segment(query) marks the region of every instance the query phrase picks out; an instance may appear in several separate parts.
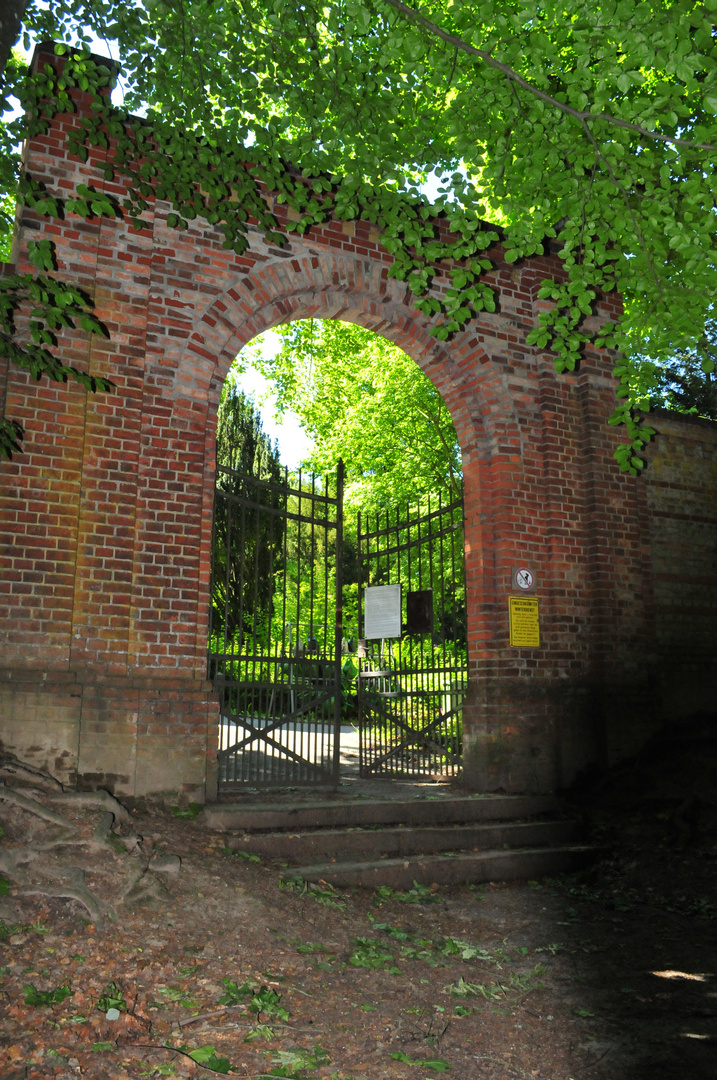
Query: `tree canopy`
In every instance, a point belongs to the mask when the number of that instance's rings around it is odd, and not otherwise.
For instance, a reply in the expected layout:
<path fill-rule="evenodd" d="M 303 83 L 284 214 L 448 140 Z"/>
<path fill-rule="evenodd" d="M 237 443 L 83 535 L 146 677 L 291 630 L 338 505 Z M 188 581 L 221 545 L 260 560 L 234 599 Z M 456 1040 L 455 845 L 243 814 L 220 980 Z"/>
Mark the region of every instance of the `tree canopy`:
<path fill-rule="evenodd" d="M 341 458 L 345 463 L 345 504 L 352 510 L 371 510 L 411 502 L 416 504 L 435 492 L 455 498 L 462 490 L 462 471 L 460 449 L 450 414 L 437 390 L 411 357 L 379 335 L 352 324 L 331 320 L 302 320 L 277 328 L 283 346 L 275 356 L 267 359 L 251 345 L 238 361 L 250 360 L 274 385 L 279 413 L 291 408 L 316 444 L 306 464 L 318 473 L 332 472 Z"/>
<path fill-rule="evenodd" d="M 553 354 L 558 370 L 573 369 L 590 334 L 583 325 L 600 290 L 620 289 L 625 299 L 625 318 L 596 338 L 627 355 L 617 369 L 621 402 L 613 420 L 627 423 L 630 442 L 621 452 L 621 467 L 636 472 L 644 439 L 631 416 L 636 372 L 644 355 L 659 366 L 678 352 L 694 348 L 711 314 L 716 255 L 717 73 L 714 16 L 717 0 L 606 0 L 598 5 L 578 0 L 433 0 L 411 7 L 398 0 L 331 0 L 317 4 L 292 0 L 185 0 L 177 5 L 158 0 L 127 4 L 114 0 L 58 0 L 49 8 L 30 0 L 24 14 L 26 31 L 78 43 L 90 32 L 117 42 L 126 80 L 125 109 L 146 108 L 152 134 L 100 106 L 85 136 L 90 144 L 121 130 L 121 158 L 107 167 L 134 177 L 134 193 L 125 208 L 104 209 L 89 190 L 72 202 L 78 213 L 121 213 L 139 221 L 146 198 L 154 192 L 174 202 L 176 227 L 197 214 L 223 226 L 228 247 L 242 248 L 242 220 L 251 211 L 275 240 L 275 223 L 261 213 L 246 168 L 299 211 L 298 230 L 331 216 L 375 220 L 395 261 L 392 271 L 415 291 L 420 309 L 439 315 L 434 333 L 446 338 L 482 309 L 494 306 L 493 290 L 482 280 L 497 233 L 485 221 L 501 224 L 509 261 L 555 245 L 569 274 L 567 284 L 546 282 L 541 295 L 554 301 L 528 340 Z M 91 87 L 96 79 L 87 58 L 77 51 L 61 88 L 44 83 L 21 91 L 33 124 L 41 121 L 40 90 L 62 106 L 68 83 Z M 425 294 L 435 265 L 442 257 L 460 260 L 444 305 Z M 455 233 L 455 243 L 439 245 L 430 217 L 445 213 Z M 430 176 L 439 179 L 439 194 L 431 206 L 418 189 Z M 19 92 L 20 65 L 9 66 L 5 90 Z M 44 194 L 26 185 L 19 197 L 44 207 Z"/>
<path fill-rule="evenodd" d="M 695 347 L 678 351 L 663 364 L 659 365 L 649 360 L 644 360 L 637 372 L 637 378 L 633 387 L 633 394 L 637 403 L 646 409 L 654 407 L 669 409 L 692 414 L 700 417 L 717 420 L 717 380 L 714 373 L 717 360 L 717 321 L 710 320 L 706 323 L 704 333 Z"/>

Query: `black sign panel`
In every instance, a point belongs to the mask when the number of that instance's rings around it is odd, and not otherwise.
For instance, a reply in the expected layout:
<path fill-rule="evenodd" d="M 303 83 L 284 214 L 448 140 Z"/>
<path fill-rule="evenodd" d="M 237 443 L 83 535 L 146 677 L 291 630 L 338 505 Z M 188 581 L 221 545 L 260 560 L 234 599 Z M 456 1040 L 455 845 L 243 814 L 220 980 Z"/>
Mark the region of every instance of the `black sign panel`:
<path fill-rule="evenodd" d="M 407 592 L 407 613 L 406 632 L 410 634 L 416 634 L 433 633 L 433 589 L 428 589 Z"/>

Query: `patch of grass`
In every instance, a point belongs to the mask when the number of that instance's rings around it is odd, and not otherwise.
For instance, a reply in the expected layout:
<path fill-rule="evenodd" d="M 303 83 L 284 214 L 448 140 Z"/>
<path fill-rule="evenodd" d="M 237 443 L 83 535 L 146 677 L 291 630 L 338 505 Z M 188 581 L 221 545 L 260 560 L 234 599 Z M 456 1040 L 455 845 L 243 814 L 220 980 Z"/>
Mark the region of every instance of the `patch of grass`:
<path fill-rule="evenodd" d="M 312 942 L 307 942 L 296 946 L 296 952 L 304 955 L 308 955 L 315 968 L 320 971 L 333 971 L 336 961 L 336 955 L 333 950 L 328 948 L 324 945 L 316 945 Z"/>
<path fill-rule="evenodd" d="M 570 875 L 563 875 L 544 879 L 545 886 L 561 892 L 577 900 L 592 903 L 599 902 L 603 897 L 601 890 L 592 887 Z"/>
<path fill-rule="evenodd" d="M 443 956 L 456 956 L 463 960 L 471 960 L 476 959 L 486 962 L 495 963 L 498 958 L 495 953 L 491 953 L 487 950 L 483 948 L 461 940 L 449 937 L 438 942 L 437 947 Z"/>
<path fill-rule="evenodd" d="M 345 908 L 345 903 L 333 887 L 328 882 L 309 883 L 299 876 L 280 879 L 279 888 L 286 890 L 311 899 L 325 906 L 341 910 Z"/>
<path fill-rule="evenodd" d="M 246 981 L 240 986 L 235 982 L 226 977 L 222 979 L 222 984 L 225 992 L 219 999 L 218 1004 L 226 1006 L 234 1006 L 242 1003 L 249 997 L 253 995 L 256 985 Z"/>
<path fill-rule="evenodd" d="M 348 963 L 353 966 L 370 970 L 385 970 L 395 974 L 400 974 L 400 970 L 396 965 L 395 956 L 381 947 L 380 943 L 363 937 L 359 937 L 352 940 L 353 952 L 349 958 Z"/>
<path fill-rule="evenodd" d="M 299 944 L 296 948 L 297 953 L 308 954 L 319 952 L 324 952 L 328 951 L 324 945 L 319 943 L 312 943 L 308 942 Z"/>
<path fill-rule="evenodd" d="M 413 886 L 410 890 L 403 892 L 395 890 L 389 886 L 378 886 L 374 892 L 374 906 L 379 906 L 384 903 L 392 901 L 415 904 L 430 903 L 443 903 L 443 899 L 433 890 L 429 887 L 421 884 L 414 880 Z"/>
<path fill-rule="evenodd" d="M 455 957 L 465 961 L 476 960 L 481 962 L 494 964 L 500 968 L 503 964 L 512 962 L 512 958 L 503 946 L 491 951 L 463 940 L 450 937 L 442 937 L 432 940 L 412 935 L 398 927 L 394 927 L 387 923 L 377 922 L 373 917 L 369 916 L 373 929 L 385 933 L 395 940 L 405 943 L 401 949 L 401 955 L 407 959 L 420 959 L 432 962 L 439 958 Z M 527 947 L 520 947 L 514 951 L 520 956 L 525 956 L 529 951 Z"/>
<path fill-rule="evenodd" d="M 274 1039 L 274 1029 L 269 1025 L 260 1023 L 250 1029 L 245 1036 L 243 1041 L 247 1043 L 251 1042 L 259 1038 L 263 1038 L 267 1041 Z"/>
<path fill-rule="evenodd" d="M 296 951 L 301 954 L 308 955 L 314 965 L 318 970 L 327 971 L 333 970 L 333 966 L 336 961 L 336 957 L 333 951 L 321 944 L 309 943 L 302 943 L 296 946 Z"/>
<path fill-rule="evenodd" d="M 472 883 L 467 886 L 467 889 L 475 894 L 475 899 L 479 901 L 485 899 L 486 895 L 485 889 L 478 885 Z"/>
<path fill-rule="evenodd" d="M 399 1061 L 403 1063 L 441 1073 L 445 1072 L 452 1067 L 443 1059 L 435 1059 L 415 1060 L 409 1057 L 402 1050 L 391 1054 L 390 1056 L 392 1060 Z"/>
<path fill-rule="evenodd" d="M 272 1054 L 271 1059 L 275 1066 L 268 1072 L 259 1074 L 254 1080 L 272 1080 L 276 1077 L 288 1078 L 286 1080 L 311 1080 L 311 1076 L 305 1071 L 328 1065 L 330 1061 L 327 1052 L 319 1044 L 311 1051 L 300 1048 L 289 1051 L 279 1051 Z"/>
<path fill-rule="evenodd" d="M 544 965 L 538 964 L 525 973 L 511 972 L 507 980 L 503 979 L 485 983 L 471 982 L 461 977 L 457 982 L 444 987 L 444 991 L 455 997 L 482 997 L 487 1001 L 491 1003 L 514 1000 L 543 987 L 541 980 L 547 971 Z"/>
<path fill-rule="evenodd" d="M 200 1007 L 200 1003 L 193 998 L 190 994 L 180 989 L 168 987 L 161 987 L 158 992 L 170 1002 L 179 1004 L 188 1009 L 195 1010 Z"/>
<path fill-rule="evenodd" d="M 717 906 L 704 898 L 691 898 L 688 902 L 688 912 L 702 918 L 708 920 L 713 920 L 717 919 Z"/>
<path fill-rule="evenodd" d="M 235 982 L 226 977 L 221 981 L 225 992 L 219 999 L 219 1004 L 223 1005 L 232 1006 L 247 1002 L 250 1011 L 256 1013 L 258 1017 L 263 1013 L 270 1017 L 274 1017 L 284 1022 L 289 1021 L 290 1013 L 280 1005 L 282 995 L 264 985 L 260 986 L 247 980 L 240 986 Z"/>
<path fill-rule="evenodd" d="M 172 806 L 171 809 L 173 816 L 179 819 L 191 820 L 195 820 L 202 809 L 203 808 L 201 804 L 194 802 L 190 802 L 187 807 Z"/>
<path fill-rule="evenodd" d="M 225 847 L 221 848 L 222 853 L 228 856 L 232 856 L 237 858 L 244 862 L 261 864 L 261 860 L 260 855 L 242 850 Z"/>
<path fill-rule="evenodd" d="M 437 960 L 436 954 L 432 951 L 432 943 L 427 941 L 426 946 L 418 945 L 419 946 L 410 945 L 402 946 L 400 950 L 401 958 L 408 961 L 420 960 L 428 963 L 435 964 Z"/>
<path fill-rule="evenodd" d="M 277 1020 L 288 1021 L 289 1013 L 281 1007 L 280 1002 L 283 996 L 267 986 L 260 986 L 249 1003 L 249 1009 L 259 1015 L 264 1012 L 269 1016 L 275 1016 Z"/>
<path fill-rule="evenodd" d="M 504 996 L 501 987 L 495 983 L 488 984 L 471 982 L 462 977 L 455 983 L 451 984 L 443 989 L 448 992 L 453 996 L 463 997 L 474 996 L 482 996 L 487 1000 L 493 1000 L 500 999 Z"/>

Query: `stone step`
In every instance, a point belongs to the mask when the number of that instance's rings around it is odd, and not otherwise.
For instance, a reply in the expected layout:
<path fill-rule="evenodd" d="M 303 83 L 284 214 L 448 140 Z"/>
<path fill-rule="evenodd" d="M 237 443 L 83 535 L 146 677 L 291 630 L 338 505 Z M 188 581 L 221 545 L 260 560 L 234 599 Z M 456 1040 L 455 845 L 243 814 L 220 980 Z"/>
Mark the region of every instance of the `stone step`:
<path fill-rule="evenodd" d="M 574 840 L 576 829 L 575 822 L 563 820 L 487 824 L 374 828 L 336 829 L 304 832 L 259 833 L 230 837 L 227 847 L 286 861 L 290 863 L 314 863 L 336 859 L 345 862 L 350 859 L 363 860 L 384 857 L 395 858 L 469 849 L 488 850 L 507 846 L 521 848 L 561 844 Z"/>
<path fill-rule="evenodd" d="M 416 881 L 422 885 L 455 885 L 516 880 L 528 880 L 576 869 L 587 863 L 594 854 L 594 849 L 587 845 L 572 844 L 557 847 L 531 848 L 502 851 L 471 852 L 453 856 L 435 854 L 401 859 L 384 859 L 362 862 L 330 862 L 294 867 L 290 873 L 284 871 L 283 878 L 300 877 L 308 882 L 326 882 L 338 888 L 391 886 L 395 890 L 408 891 Z"/>
<path fill-rule="evenodd" d="M 408 800 L 388 799 L 347 800 L 329 799 L 311 802 L 298 802 L 287 805 L 266 803 L 207 804 L 198 816 L 198 823 L 208 830 L 222 832 L 249 832 L 287 829 L 295 832 L 304 829 L 397 825 L 418 826 L 522 819 L 557 812 L 560 803 L 553 795 L 487 795 L 483 796 L 420 798 Z"/>

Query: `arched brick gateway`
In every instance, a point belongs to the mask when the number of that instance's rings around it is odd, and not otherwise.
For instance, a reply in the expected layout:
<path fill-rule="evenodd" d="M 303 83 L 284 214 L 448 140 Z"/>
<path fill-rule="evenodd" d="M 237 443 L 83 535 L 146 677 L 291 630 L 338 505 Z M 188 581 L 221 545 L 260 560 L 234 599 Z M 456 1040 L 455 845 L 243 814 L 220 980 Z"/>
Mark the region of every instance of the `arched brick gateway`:
<path fill-rule="evenodd" d="M 18 270 L 27 270 L 26 242 L 40 229 L 57 243 L 60 270 L 92 293 L 111 340 L 73 338 L 67 358 L 115 381 L 114 394 L 89 396 L 79 387 L 32 382 L 22 371 L 0 368 L 6 412 L 27 426 L 24 455 L 0 466 L 0 711 L 4 744 L 26 760 L 47 766 L 62 779 L 137 794 L 172 791 L 200 798 L 211 792 L 217 706 L 205 674 L 216 410 L 223 380 L 238 349 L 263 329 L 309 315 L 353 321 L 387 336 L 413 357 L 440 390 L 455 422 L 463 454 L 471 685 L 464 715 L 467 783 L 483 790 L 550 790 L 571 781 L 581 769 L 630 753 L 658 721 L 711 702 L 716 672 L 709 642 L 714 611 L 715 479 L 717 448 L 713 427 L 664 419 L 646 480 L 621 476 L 612 458 L 616 434 L 606 423 L 614 403 L 610 356 L 589 352 L 577 375 L 556 376 L 550 360 L 525 346 L 525 336 L 537 317 L 539 281 L 562 271 L 551 253 L 510 266 L 498 246 L 491 254 L 501 311 L 481 317 L 446 345 L 437 342 L 403 286 L 388 277 L 389 259 L 373 226 L 335 221 L 275 249 L 253 232 L 251 248 L 242 258 L 222 249 L 222 235 L 196 221 L 182 234 L 167 227 L 168 204 L 155 203 L 139 235 L 122 220 L 45 220 L 24 209 L 13 253 Z M 58 116 L 50 132 L 27 145 L 24 167 L 51 189 L 68 190 L 78 179 L 123 194 L 101 180 L 101 152 L 86 165 L 66 153 L 65 137 L 76 116 Z M 539 650 L 509 647 L 508 610 L 512 569 L 523 562 L 537 571 L 542 641 Z M 617 299 L 602 299 L 595 318 L 614 317 Z"/>

